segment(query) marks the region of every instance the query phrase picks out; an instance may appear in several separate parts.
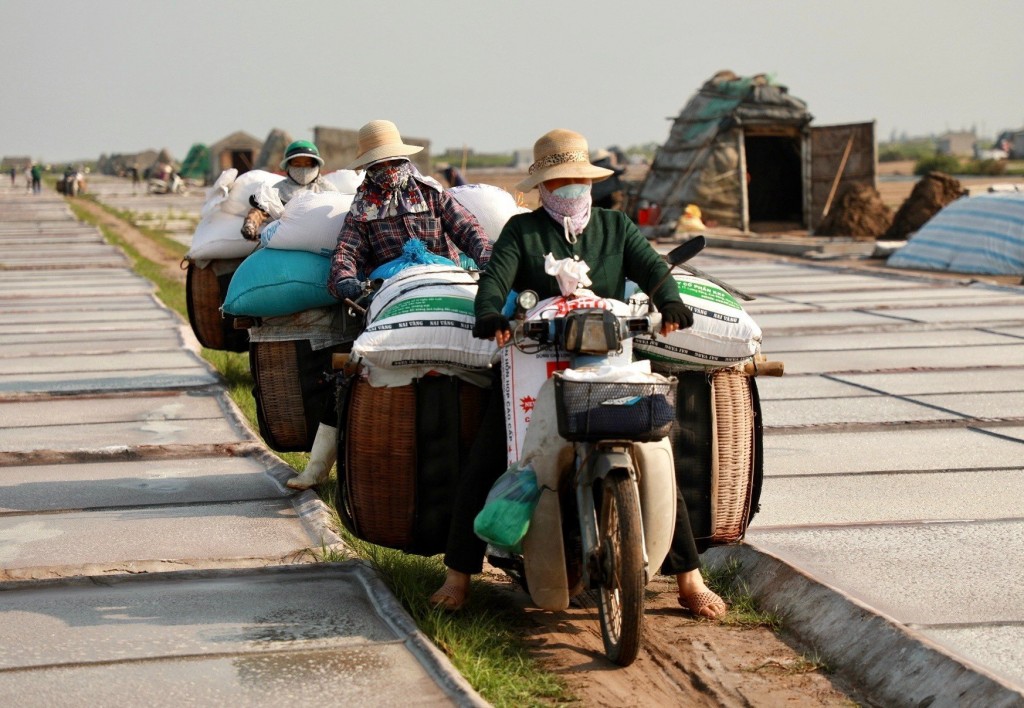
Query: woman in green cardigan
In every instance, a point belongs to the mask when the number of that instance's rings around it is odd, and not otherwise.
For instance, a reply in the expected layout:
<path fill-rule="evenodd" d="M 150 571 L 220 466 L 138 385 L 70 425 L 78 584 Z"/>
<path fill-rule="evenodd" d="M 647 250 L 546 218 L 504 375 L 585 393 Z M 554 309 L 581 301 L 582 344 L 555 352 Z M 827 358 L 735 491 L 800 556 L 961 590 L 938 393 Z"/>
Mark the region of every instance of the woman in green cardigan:
<path fill-rule="evenodd" d="M 589 269 L 580 269 L 590 281 L 589 290 L 601 297 L 623 299 L 626 278 L 634 281 L 648 294 L 663 316 L 662 335 L 692 325 L 693 315 L 680 299 L 674 280 L 667 278 L 668 265 L 622 212 L 592 207 L 590 189 L 593 182 L 609 177 L 613 171 L 590 164 L 587 141 L 581 134 L 557 128 L 541 137 L 534 146 L 534 160 L 527 178 L 516 187 L 523 191 L 539 188 L 542 207 L 532 212 L 511 217 L 495 243 L 490 260 L 480 279 L 476 298 L 474 336 L 494 340 L 503 347 L 511 337 L 509 322 L 502 312 L 509 291 L 534 290 L 541 299 L 563 294 L 557 278 L 545 269 L 545 262 L 569 260 L 585 263 Z M 448 571 L 444 585 L 430 597 L 431 603 L 450 610 L 460 609 L 468 596 L 471 575 L 481 572 L 486 544 L 473 533 L 473 520 L 483 506 L 490 487 L 506 467 L 505 420 L 500 385 L 494 385 L 479 430 L 459 483 L 444 560 Z M 695 615 L 716 619 L 727 610 L 724 601 L 705 586 L 685 504 L 679 501 L 673 545 L 661 571 L 677 576 L 680 604 Z"/>

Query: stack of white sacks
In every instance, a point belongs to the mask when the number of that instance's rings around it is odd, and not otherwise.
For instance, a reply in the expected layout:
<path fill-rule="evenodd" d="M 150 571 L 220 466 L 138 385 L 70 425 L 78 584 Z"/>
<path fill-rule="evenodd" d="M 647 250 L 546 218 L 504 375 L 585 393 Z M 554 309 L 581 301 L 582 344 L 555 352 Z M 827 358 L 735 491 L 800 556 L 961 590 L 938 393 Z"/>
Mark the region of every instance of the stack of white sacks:
<path fill-rule="evenodd" d="M 210 191 L 187 258 L 202 266 L 209 260 L 245 258 L 233 274 L 222 308 L 227 315 L 256 318 L 259 323 L 248 330 L 251 342 L 309 339 L 314 350 L 341 343 L 340 310 L 327 289 L 331 257 L 363 173 L 341 170 L 323 175 L 338 188 L 339 192 L 297 192 L 285 206 L 276 201 L 271 187 L 283 177 L 256 169 L 239 176 L 234 169 L 223 172 Z M 397 273 L 394 284 L 387 281 L 375 298 L 367 323 L 367 332 L 353 345 L 365 362 L 375 385 L 403 385 L 428 371 L 451 373 L 481 382 L 480 371 L 488 367 L 494 344 L 472 338 L 476 277 L 457 265 L 416 267 L 420 274 L 413 289 L 393 297 L 398 280 L 409 286 L 412 273 Z M 495 240 L 509 217 L 521 210 L 508 192 L 489 185 L 468 185 L 451 190 L 451 195 L 476 216 L 488 237 Z M 262 228 L 259 243 L 241 237 L 242 222 L 254 195 L 269 208 L 272 220 Z"/>
<path fill-rule="evenodd" d="M 192 259 L 245 257 L 233 276 L 222 309 L 229 315 L 258 318 L 264 322 L 250 332 L 258 342 L 262 325 L 274 325 L 273 318 L 284 318 L 333 305 L 334 301 L 326 289 L 331 254 L 362 174 L 345 170 L 325 174 L 324 178 L 338 186 L 339 192 L 299 192 L 283 207 L 271 208 L 271 213 L 278 217 L 264 226 L 259 241 L 248 241 L 241 236 L 242 221 L 251 207 L 249 197 L 258 196 L 263 204 L 275 202 L 274 193 L 270 188 L 282 179 L 281 175 L 254 170 L 237 177 L 234 170 L 226 170 L 210 191 L 188 257 Z M 288 331 L 275 338 L 295 338 L 287 321 L 281 321 Z M 307 314 L 301 319 L 308 324 L 311 315 Z"/>

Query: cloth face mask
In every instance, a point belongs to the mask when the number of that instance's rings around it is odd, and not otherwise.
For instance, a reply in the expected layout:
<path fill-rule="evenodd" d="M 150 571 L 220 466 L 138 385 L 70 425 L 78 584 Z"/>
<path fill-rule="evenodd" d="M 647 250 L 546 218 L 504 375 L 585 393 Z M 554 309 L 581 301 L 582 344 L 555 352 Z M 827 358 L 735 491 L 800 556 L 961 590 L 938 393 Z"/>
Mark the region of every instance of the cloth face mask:
<path fill-rule="evenodd" d="M 299 184 L 304 186 L 309 184 L 315 180 L 319 173 L 319 167 L 289 167 L 287 171 L 292 180 Z"/>

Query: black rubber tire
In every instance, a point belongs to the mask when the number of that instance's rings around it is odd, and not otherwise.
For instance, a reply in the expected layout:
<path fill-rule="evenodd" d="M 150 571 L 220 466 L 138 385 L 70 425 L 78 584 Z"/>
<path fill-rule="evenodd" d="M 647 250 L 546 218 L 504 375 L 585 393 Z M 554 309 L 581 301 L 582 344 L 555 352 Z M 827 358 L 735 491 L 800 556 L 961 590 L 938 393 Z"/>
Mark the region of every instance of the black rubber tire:
<path fill-rule="evenodd" d="M 611 661 L 620 666 L 628 666 L 636 659 L 640 646 L 644 613 L 644 581 L 643 550 L 640 545 L 642 530 L 639 503 L 635 486 L 627 474 L 621 471 L 610 474 L 602 481 L 598 519 L 598 539 L 600 546 L 600 565 L 604 575 L 598 588 L 598 607 L 603 641 L 606 654 Z"/>

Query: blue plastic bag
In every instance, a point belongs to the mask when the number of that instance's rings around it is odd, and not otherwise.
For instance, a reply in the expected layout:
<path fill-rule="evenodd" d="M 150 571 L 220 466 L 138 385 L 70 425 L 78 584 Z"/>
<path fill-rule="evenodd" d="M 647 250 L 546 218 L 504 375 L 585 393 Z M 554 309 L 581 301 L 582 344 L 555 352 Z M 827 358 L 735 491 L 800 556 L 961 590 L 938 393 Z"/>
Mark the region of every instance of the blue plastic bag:
<path fill-rule="evenodd" d="M 402 255 L 377 267 L 369 276 L 370 280 L 383 279 L 388 279 L 406 268 L 417 265 L 456 265 L 450 259 L 434 254 L 427 250 L 426 246 L 419 238 L 412 238 L 404 244 Z"/>

